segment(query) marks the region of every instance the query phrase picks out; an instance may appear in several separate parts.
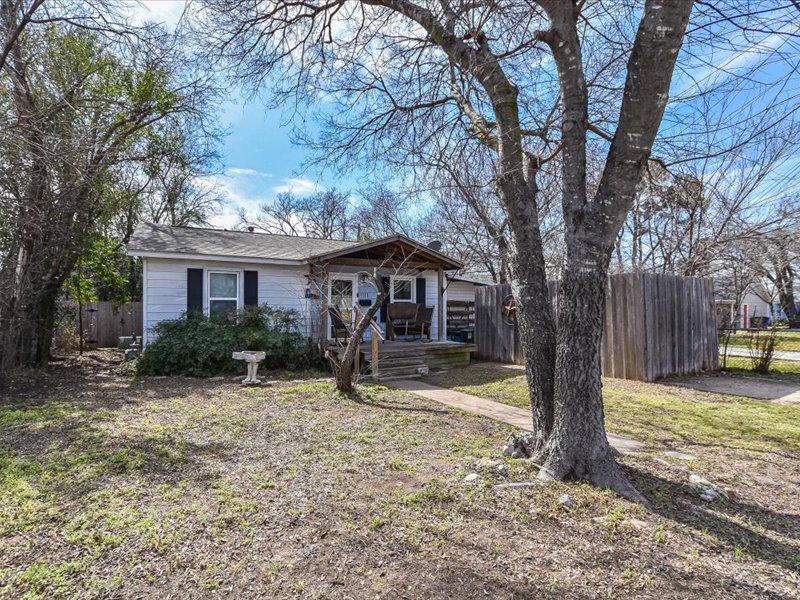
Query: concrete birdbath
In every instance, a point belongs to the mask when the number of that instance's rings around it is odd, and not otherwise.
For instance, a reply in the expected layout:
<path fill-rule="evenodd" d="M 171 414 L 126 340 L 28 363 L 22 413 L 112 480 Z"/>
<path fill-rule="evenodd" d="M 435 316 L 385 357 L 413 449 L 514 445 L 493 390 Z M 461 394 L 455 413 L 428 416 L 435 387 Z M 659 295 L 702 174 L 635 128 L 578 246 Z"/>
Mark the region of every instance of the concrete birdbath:
<path fill-rule="evenodd" d="M 265 359 L 266 353 L 263 351 L 242 351 L 240 352 L 233 352 L 232 358 L 238 360 L 242 360 L 247 362 L 247 376 L 243 379 L 242 384 L 246 386 L 251 385 L 261 385 L 261 380 L 257 378 L 257 371 L 259 362 Z"/>

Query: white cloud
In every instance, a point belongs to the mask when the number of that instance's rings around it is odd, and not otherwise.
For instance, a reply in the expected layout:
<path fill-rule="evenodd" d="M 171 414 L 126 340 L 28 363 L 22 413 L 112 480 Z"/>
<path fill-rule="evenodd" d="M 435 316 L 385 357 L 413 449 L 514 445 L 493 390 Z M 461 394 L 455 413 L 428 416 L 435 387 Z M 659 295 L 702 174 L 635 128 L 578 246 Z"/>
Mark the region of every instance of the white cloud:
<path fill-rule="evenodd" d="M 281 183 L 272 187 L 266 187 L 266 180 L 273 178 L 272 174 L 254 169 L 242 167 L 227 167 L 223 174 L 205 176 L 197 180 L 197 185 L 210 189 L 215 189 L 224 199 L 220 212 L 209 220 L 212 226 L 231 229 L 238 223 L 238 212 L 242 210 L 251 215 L 255 215 L 262 204 L 271 202 L 275 195 L 284 192 L 290 192 L 300 195 L 305 195 L 325 189 L 313 181 L 303 178 L 284 178 Z"/>
<path fill-rule="evenodd" d="M 272 188 L 272 192 L 276 194 L 288 192 L 299 195 L 308 195 L 325 189 L 313 181 L 303 178 L 285 178 L 282 183 Z"/>
<path fill-rule="evenodd" d="M 137 2 L 129 1 L 128 4 L 130 11 L 131 17 L 137 24 L 142 24 L 146 22 L 154 23 L 160 23 L 170 28 L 174 29 L 177 25 L 186 8 L 187 4 L 186 0 L 141 0 Z"/>
<path fill-rule="evenodd" d="M 225 170 L 227 174 L 235 176 L 250 176 L 257 177 L 270 178 L 274 176 L 270 173 L 268 173 L 249 168 L 230 167 Z"/>
<path fill-rule="evenodd" d="M 252 169 L 231 167 L 226 169 L 223 174 L 202 177 L 197 180 L 197 185 L 207 188 L 214 188 L 223 198 L 223 203 L 219 213 L 209 220 L 212 226 L 232 229 L 238 222 L 238 213 L 241 208 L 251 214 L 257 212 L 261 204 L 267 202 L 271 196 L 264 188 L 263 180 L 271 175 Z"/>
<path fill-rule="evenodd" d="M 677 92 L 673 95 L 696 94 L 708 90 L 734 76 L 744 74 L 758 62 L 771 54 L 793 36 L 800 32 L 800 24 L 790 24 L 784 26 L 772 33 L 765 35 L 759 40 L 755 42 L 751 42 L 741 34 L 730 40 L 731 45 L 736 46 L 735 50 L 702 57 L 711 63 L 702 66 L 698 64 L 693 65 L 691 69 L 691 77 L 685 75 L 676 78 Z"/>

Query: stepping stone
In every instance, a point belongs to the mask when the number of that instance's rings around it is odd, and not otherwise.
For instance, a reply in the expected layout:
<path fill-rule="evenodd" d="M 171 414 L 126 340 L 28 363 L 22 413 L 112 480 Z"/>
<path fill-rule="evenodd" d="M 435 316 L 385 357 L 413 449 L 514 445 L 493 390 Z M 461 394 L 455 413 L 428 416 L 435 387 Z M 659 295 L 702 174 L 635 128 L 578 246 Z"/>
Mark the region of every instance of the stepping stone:
<path fill-rule="evenodd" d="M 664 455 L 668 457 L 686 461 L 696 460 L 698 458 L 692 454 L 675 451 L 665 451 Z"/>

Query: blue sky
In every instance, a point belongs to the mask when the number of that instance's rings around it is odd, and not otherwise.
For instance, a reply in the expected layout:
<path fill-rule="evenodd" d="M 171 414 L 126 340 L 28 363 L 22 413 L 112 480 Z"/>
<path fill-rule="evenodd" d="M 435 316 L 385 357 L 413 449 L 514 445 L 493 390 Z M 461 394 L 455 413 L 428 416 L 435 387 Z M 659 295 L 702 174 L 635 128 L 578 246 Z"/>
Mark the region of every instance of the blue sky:
<path fill-rule="evenodd" d="M 241 207 L 251 213 L 283 191 L 307 194 L 319 189 L 336 187 L 341 190 L 355 192 L 361 183 L 358 172 L 351 172 L 345 180 L 331 173 L 303 172 L 302 166 L 307 156 L 307 150 L 290 142 L 290 127 L 282 125 L 280 110 L 266 110 L 257 98 L 247 101 L 242 91 L 231 87 L 228 100 L 220 106 L 218 116 L 220 125 L 229 132 L 222 144 L 223 172 L 208 179 L 223 191 L 227 199 L 220 213 L 212 218 L 211 225 L 230 228 L 237 223 L 236 213 Z M 764 35 L 760 41 L 751 45 L 741 44 L 727 52 L 722 50 L 704 58 L 709 61 L 705 68 L 693 71 L 691 81 L 678 71 L 673 79 L 672 98 L 698 91 L 694 85 L 713 86 L 740 70 L 744 72 L 781 44 L 787 43 L 786 31 L 779 34 Z M 130 0 L 132 19 L 140 21 L 160 22 L 171 28 L 177 24 L 185 7 L 185 0 L 144 0 L 137 2 Z M 788 169 L 797 169 L 797 157 L 780 167 L 775 174 L 779 178 L 786 175 Z M 759 75 L 769 78 L 779 66 L 772 65 Z M 792 35 L 800 31 L 800 24 L 786 25 Z M 668 118 L 662 125 L 662 132 L 671 126 Z M 751 102 L 746 93 L 737 102 Z"/>
<path fill-rule="evenodd" d="M 229 132 L 222 143 L 222 159 L 225 171 L 210 179 L 226 193 L 227 202 L 221 213 L 212 220 L 213 225 L 231 227 L 236 223 L 235 212 L 240 207 L 253 213 L 261 203 L 267 202 L 277 194 L 284 191 L 292 191 L 299 194 L 309 193 L 325 187 L 332 187 L 342 183 L 313 173 L 300 173 L 301 166 L 307 156 L 304 149 L 291 143 L 288 128 L 281 126 L 281 113 L 276 110 L 267 110 L 255 99 L 249 102 L 239 93 L 222 106 L 219 113 L 220 124 Z"/>
<path fill-rule="evenodd" d="M 287 191 L 304 194 L 320 189 L 333 187 L 355 192 L 358 185 L 356 179 L 344 180 L 325 174 L 302 172 L 302 165 L 307 156 L 305 149 L 291 143 L 289 126 L 281 126 L 281 110 L 268 110 L 255 98 L 249 101 L 242 91 L 231 87 L 230 98 L 219 107 L 219 123 L 229 134 L 224 137 L 221 148 L 223 172 L 207 179 L 222 190 L 227 199 L 219 214 L 212 218 L 211 225 L 230 228 L 237 224 L 236 212 L 240 207 L 254 213 L 261 203 L 267 202 L 280 192 Z M 132 17 L 136 20 L 158 22 L 172 28 L 179 20 L 185 5 L 184 0 L 147 0 L 131 4 Z"/>

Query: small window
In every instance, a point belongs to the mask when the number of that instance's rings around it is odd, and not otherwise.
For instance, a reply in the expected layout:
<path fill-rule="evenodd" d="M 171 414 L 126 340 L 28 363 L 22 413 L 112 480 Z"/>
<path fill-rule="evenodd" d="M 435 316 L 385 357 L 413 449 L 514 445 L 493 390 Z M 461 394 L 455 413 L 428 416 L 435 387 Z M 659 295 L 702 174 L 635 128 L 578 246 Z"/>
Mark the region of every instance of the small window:
<path fill-rule="evenodd" d="M 394 278 L 393 282 L 392 297 L 392 302 L 413 302 L 413 281 L 409 278 Z"/>
<path fill-rule="evenodd" d="M 238 273 L 224 272 L 209 272 L 209 312 L 210 316 L 224 315 L 234 313 L 238 307 L 239 303 L 239 290 Z"/>

